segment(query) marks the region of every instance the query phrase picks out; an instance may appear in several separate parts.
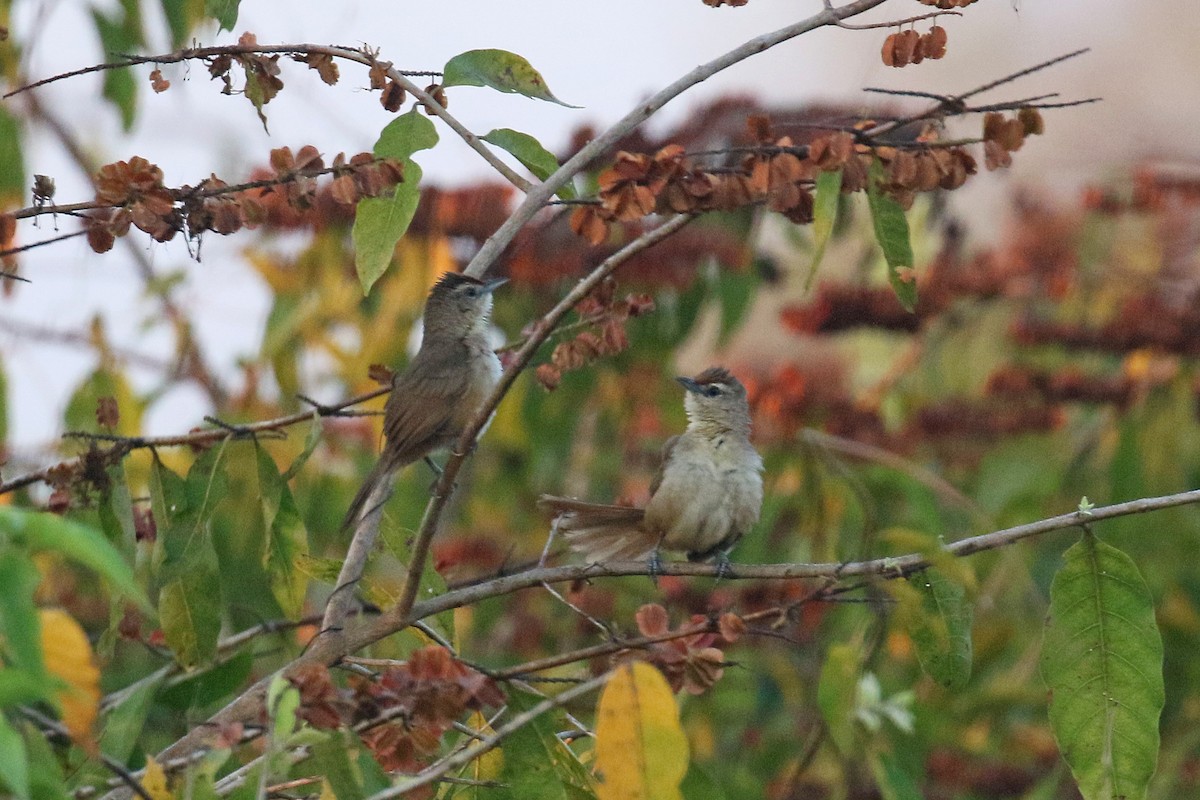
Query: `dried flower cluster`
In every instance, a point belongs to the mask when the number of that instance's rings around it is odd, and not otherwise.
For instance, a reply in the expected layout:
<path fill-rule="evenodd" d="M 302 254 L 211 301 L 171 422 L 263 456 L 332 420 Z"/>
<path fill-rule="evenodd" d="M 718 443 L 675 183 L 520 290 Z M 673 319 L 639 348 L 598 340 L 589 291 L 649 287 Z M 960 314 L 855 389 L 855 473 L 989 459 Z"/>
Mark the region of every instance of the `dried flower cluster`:
<path fill-rule="evenodd" d="M 985 162 L 988 169 L 993 170 L 1011 165 L 1011 153 L 1021 148 L 1026 137 L 1030 135 L 1041 135 L 1044 131 L 1044 120 L 1035 108 L 1021 108 L 1013 117 L 1007 118 L 1000 112 L 991 112 L 984 115 L 983 132 Z"/>
<path fill-rule="evenodd" d="M 293 672 L 289 678 L 301 695 L 298 716 L 316 728 L 329 729 L 352 725 L 386 771 L 417 772 L 438 752 L 442 737 L 467 711 L 504 705 L 505 696 L 492 679 L 458 661 L 444 647 L 432 646 L 414 652 L 405 664 L 385 669 L 377 679 L 351 678 L 351 688 L 339 689 L 333 683 L 326 667 L 319 665 L 307 665 Z"/>
<path fill-rule="evenodd" d="M 686 690 L 689 694 L 698 695 L 710 688 L 721 678 L 725 664 L 723 651 L 713 645 L 719 641 L 734 643 L 745 632 L 745 622 L 735 614 L 725 613 L 719 621 L 719 633 L 701 632 L 650 644 L 636 651 L 621 651 L 616 658 L 637 658 L 653 664 L 662 671 L 673 691 Z M 642 605 L 634 616 L 640 633 L 648 638 L 670 634 L 669 618 L 665 608 L 657 604 Z M 706 621 L 706 616 L 695 615 L 681 627 L 697 627 Z"/>
<path fill-rule="evenodd" d="M 537 380 L 548 390 L 552 390 L 560 384 L 563 372 L 581 368 L 600 357 L 619 353 L 630 345 L 625 325 L 629 319 L 654 311 L 654 300 L 647 294 L 629 294 L 622 298 L 616 298 L 616 282 L 610 278 L 604 282 L 578 304 L 575 309 L 580 318 L 591 329 L 582 331 L 570 340 L 559 343 L 552 353 L 550 362 L 539 366 L 536 371 Z"/>
<path fill-rule="evenodd" d="M 947 33 L 943 27 L 934 25 L 926 34 L 919 34 L 913 29 L 904 30 L 890 34 L 885 39 L 881 52 L 882 61 L 887 66 L 900 68 L 912 64 L 918 64 L 927 58 L 934 60 L 940 59 L 946 55 Z"/>
<path fill-rule="evenodd" d="M 307 144 L 295 154 L 287 146 L 270 152 L 271 175 L 251 184 L 232 186 L 213 175 L 193 187 L 169 188 L 164 183 L 161 169 L 140 156 L 106 165 L 97 172 L 95 203 L 107 207 L 93 212 L 87 222 L 87 240 L 97 254 L 111 249 L 116 237 L 126 235 L 131 224 L 159 241 L 167 241 L 184 230 L 193 238 L 208 230 L 225 236 L 247 227 L 252 228 L 264 220 L 263 201 L 274 192 L 282 195 L 289 206 L 300 210 L 312 206 L 317 176 L 332 174 L 331 195 L 338 204 L 352 205 L 362 198 L 385 194 L 403 179 L 402 164 L 392 159 L 379 159 L 366 152 L 347 158 L 340 152 L 328 168 L 316 148 Z"/>
<path fill-rule="evenodd" d="M 961 8 L 965 8 L 978 0 L 918 0 L 923 4 L 945 10 Z"/>
<path fill-rule="evenodd" d="M 977 169 L 976 159 L 963 146 L 940 146 L 937 128 L 929 125 L 915 141 L 904 146 L 874 143 L 867 135 L 875 122 L 862 120 L 851 129 L 821 136 L 804 146 L 796 146 L 790 137 L 775 137 L 766 117 L 751 116 L 747 123 L 756 146 L 735 169 L 707 170 L 695 166 L 679 145 L 667 145 L 652 156 L 620 151 L 612 166 L 599 175 L 599 204 L 582 206 L 571 214 L 571 230 L 595 246 L 607 239 L 612 223 L 632 221 L 653 213 L 691 213 L 714 210 L 731 210 L 750 205 L 763 205 L 799 224 L 813 221 L 812 186 L 818 173 L 842 171 L 842 193 L 866 190 L 870 166 L 876 159 L 885 167 L 886 183 L 881 187 L 906 208 L 911 206 L 915 192 L 958 189 Z M 1002 154 L 1018 148 L 1025 134 L 1041 132 L 1041 118 L 1034 109 L 1021 109 L 1016 118 L 1005 123 L 1003 137 L 988 138 L 989 129 L 985 120 L 985 146 Z M 1001 165 L 989 157 L 989 168 Z"/>

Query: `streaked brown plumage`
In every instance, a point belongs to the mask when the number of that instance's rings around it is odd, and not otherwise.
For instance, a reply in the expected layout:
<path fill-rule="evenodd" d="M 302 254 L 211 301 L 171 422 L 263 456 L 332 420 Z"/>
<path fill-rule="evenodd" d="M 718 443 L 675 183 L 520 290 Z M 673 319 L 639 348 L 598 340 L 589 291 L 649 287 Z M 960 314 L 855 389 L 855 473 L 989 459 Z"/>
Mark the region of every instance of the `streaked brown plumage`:
<path fill-rule="evenodd" d="M 570 545 L 594 562 L 654 558 L 659 548 L 686 552 L 689 560 L 723 559 L 735 543 L 757 523 L 762 504 L 762 460 L 749 441 L 750 419 L 745 389 L 737 379 L 723 368 L 713 367 L 692 378 L 677 378 L 686 389 L 685 404 L 689 420 L 687 430 L 664 445 L 660 469 L 651 487 L 651 495 L 645 509 L 589 503 L 561 497 L 543 496 L 538 505 L 558 515 L 558 528 Z"/>
<path fill-rule="evenodd" d="M 447 273 L 433 286 L 424 311 L 422 345 L 405 370 L 394 377 L 392 390 L 385 405 L 383 432 L 386 440 L 378 461 L 351 502 L 342 527 L 352 527 L 363 513 L 368 499 L 378 485 L 386 485 L 399 469 L 455 442 L 497 383 L 502 367 L 487 338 L 493 290 L 503 283 L 503 279 L 486 282 L 458 273 Z"/>

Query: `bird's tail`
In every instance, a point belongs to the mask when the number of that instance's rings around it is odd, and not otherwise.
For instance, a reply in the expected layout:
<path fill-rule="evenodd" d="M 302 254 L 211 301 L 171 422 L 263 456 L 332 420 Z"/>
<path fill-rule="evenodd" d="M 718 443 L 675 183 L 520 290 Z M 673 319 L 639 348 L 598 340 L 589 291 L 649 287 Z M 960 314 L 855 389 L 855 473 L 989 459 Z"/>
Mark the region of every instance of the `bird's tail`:
<path fill-rule="evenodd" d="M 538 502 L 538 507 L 557 516 L 557 530 L 562 533 L 570 546 L 594 563 L 610 561 L 641 560 L 650 558 L 659 542 L 659 535 L 643 530 L 644 509 L 584 502 L 562 497 L 543 495 Z"/>
<path fill-rule="evenodd" d="M 354 529 L 364 513 L 372 510 L 386 502 L 391 490 L 392 478 L 397 470 L 395 466 L 385 463 L 385 459 L 381 457 L 366 478 L 350 504 L 342 523 L 342 531 L 349 531 Z"/>

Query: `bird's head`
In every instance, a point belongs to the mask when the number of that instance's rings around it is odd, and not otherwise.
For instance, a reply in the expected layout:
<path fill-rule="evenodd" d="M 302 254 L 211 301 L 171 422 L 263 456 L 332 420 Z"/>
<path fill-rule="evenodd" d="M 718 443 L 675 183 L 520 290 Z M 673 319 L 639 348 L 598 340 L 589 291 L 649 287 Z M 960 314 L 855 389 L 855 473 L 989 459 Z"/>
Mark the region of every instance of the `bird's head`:
<path fill-rule="evenodd" d="M 710 429 L 714 431 L 726 430 L 739 431 L 749 434 L 750 418 L 746 391 L 741 382 L 723 367 L 712 367 L 693 377 L 680 377 L 676 379 L 686 390 L 684 401 L 690 426 Z"/>
<path fill-rule="evenodd" d="M 492 292 L 508 279 L 481 280 L 459 273 L 448 272 L 441 277 L 431 290 L 425 309 L 424 326 L 426 334 L 433 332 L 458 336 L 486 331 L 492 307 Z"/>

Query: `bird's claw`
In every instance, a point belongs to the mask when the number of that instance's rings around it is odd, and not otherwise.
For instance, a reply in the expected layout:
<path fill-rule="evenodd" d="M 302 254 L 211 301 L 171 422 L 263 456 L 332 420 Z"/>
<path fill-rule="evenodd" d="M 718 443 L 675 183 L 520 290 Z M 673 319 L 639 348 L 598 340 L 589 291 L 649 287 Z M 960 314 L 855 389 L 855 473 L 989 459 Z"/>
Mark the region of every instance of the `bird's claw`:
<path fill-rule="evenodd" d="M 663 565 L 658 548 L 655 548 L 651 553 L 648 559 L 647 564 L 648 573 L 656 588 L 658 587 L 658 579 L 662 572 Z"/>
<path fill-rule="evenodd" d="M 732 563 L 726 551 L 722 550 L 717 553 L 715 560 L 716 564 L 716 580 L 719 581 L 724 578 L 734 578 L 734 573 Z"/>

